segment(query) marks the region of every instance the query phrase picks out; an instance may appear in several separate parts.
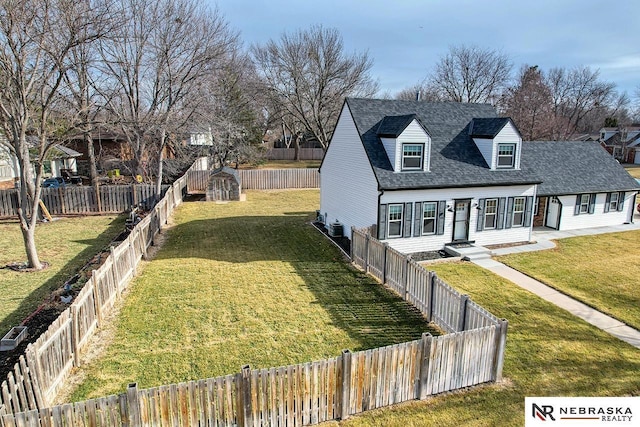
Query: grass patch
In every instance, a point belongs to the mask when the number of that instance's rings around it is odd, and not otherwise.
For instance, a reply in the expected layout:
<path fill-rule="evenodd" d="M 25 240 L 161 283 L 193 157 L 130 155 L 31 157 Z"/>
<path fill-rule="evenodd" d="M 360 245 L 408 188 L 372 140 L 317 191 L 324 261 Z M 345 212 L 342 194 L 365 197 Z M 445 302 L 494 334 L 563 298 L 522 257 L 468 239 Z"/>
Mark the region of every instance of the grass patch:
<path fill-rule="evenodd" d="M 508 255 L 498 258 L 504 263 L 555 288 L 556 289 L 622 321 L 635 328 L 640 330 L 640 293 L 638 289 L 638 279 L 640 275 L 640 229 L 626 232 L 577 237 L 558 240 L 556 248 L 552 250 Z"/>
<path fill-rule="evenodd" d="M 175 226 L 169 231 L 166 243 L 134 282 L 117 321 L 115 339 L 101 359 L 82 368 L 87 378 L 73 395 L 71 400 L 80 400 L 124 391 L 128 383 L 136 382 L 143 388 L 235 373 L 245 364 L 258 368 L 281 366 L 338 356 L 343 348 L 355 351 L 418 339 L 426 330 L 434 333 L 419 312 L 379 285 L 371 278 L 353 269 L 343 261 L 340 252 L 309 224 L 319 203 L 318 190 L 292 191 L 248 192 L 248 201 L 224 204 L 197 202 L 182 204 L 175 214 Z"/>
<path fill-rule="evenodd" d="M 636 178 L 640 178 L 640 167 L 626 167 L 625 169 L 632 177 Z"/>
<path fill-rule="evenodd" d="M 18 324 L 39 306 L 51 291 L 59 287 L 124 229 L 124 219 L 113 216 L 93 216 L 81 218 L 63 218 L 52 222 L 39 224 L 36 229 L 36 245 L 41 260 L 49 263 L 50 267 L 42 271 L 30 273 L 18 272 L 7 269 L 0 269 L 0 281 L 2 288 L 0 295 L 0 333 L 5 334 L 10 327 Z M 0 267 L 12 262 L 21 262 L 26 260 L 22 237 L 17 221 L 2 221 L 0 225 Z"/>
<path fill-rule="evenodd" d="M 370 412 L 342 422 L 342 426 L 482 426 L 524 426 L 524 397 L 529 396 L 634 396 L 640 395 L 640 351 L 596 328 L 507 281 L 470 263 L 448 263 L 429 266 L 445 280 L 499 317 L 507 318 L 509 323 L 504 374 L 506 381 L 502 384 L 478 388 L 462 393 L 452 393 L 421 402 L 415 402 Z"/>

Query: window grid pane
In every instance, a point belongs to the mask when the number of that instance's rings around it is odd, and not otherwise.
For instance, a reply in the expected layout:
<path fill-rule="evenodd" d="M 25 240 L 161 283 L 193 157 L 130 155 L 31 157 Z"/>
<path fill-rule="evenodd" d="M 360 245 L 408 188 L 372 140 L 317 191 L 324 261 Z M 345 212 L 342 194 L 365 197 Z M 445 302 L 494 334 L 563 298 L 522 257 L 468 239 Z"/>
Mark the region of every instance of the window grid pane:
<path fill-rule="evenodd" d="M 514 199 L 513 226 L 524 226 L 524 221 L 525 197 L 518 197 Z"/>
<path fill-rule="evenodd" d="M 609 209 L 612 211 L 616 211 L 618 207 L 618 193 L 611 193 L 610 198 L 610 205 Z"/>
<path fill-rule="evenodd" d="M 498 144 L 498 166 L 507 166 L 511 167 L 514 166 L 515 150 L 515 145 L 511 144 Z"/>
<path fill-rule="evenodd" d="M 423 151 L 423 145 L 405 144 L 403 147 L 403 154 L 402 165 L 403 169 L 422 169 Z"/>
<path fill-rule="evenodd" d="M 497 220 L 497 199 L 489 199 L 485 201 L 485 208 L 484 229 L 495 229 Z"/>
<path fill-rule="evenodd" d="M 402 223 L 403 205 L 390 205 L 389 210 L 388 233 L 389 237 L 400 237 L 402 229 Z"/>
<path fill-rule="evenodd" d="M 423 204 L 423 227 L 422 234 L 434 234 L 436 227 L 435 228 L 436 220 L 436 203 L 432 202 Z"/>
<path fill-rule="evenodd" d="M 580 213 L 587 213 L 589 212 L 589 208 L 590 196 L 589 194 L 582 194 L 581 197 L 580 209 Z"/>

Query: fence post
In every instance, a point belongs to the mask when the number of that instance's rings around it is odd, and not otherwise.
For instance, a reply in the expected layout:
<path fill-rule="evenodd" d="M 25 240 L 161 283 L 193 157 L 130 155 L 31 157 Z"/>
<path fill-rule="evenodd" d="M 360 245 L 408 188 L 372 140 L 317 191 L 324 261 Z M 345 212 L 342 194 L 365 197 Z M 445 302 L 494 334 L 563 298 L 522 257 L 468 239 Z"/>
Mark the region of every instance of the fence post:
<path fill-rule="evenodd" d="M 419 379 L 417 382 L 418 386 L 418 390 L 416 394 L 418 399 L 423 400 L 428 396 L 428 394 L 430 358 L 431 348 L 433 338 L 430 333 L 423 333 L 421 343 L 421 357 L 419 360 L 418 373 L 419 371 Z"/>
<path fill-rule="evenodd" d="M 342 361 L 341 396 L 337 396 L 340 400 L 340 410 L 339 415 L 341 420 L 347 419 L 350 413 L 350 396 L 351 392 L 350 388 L 351 378 L 351 368 L 352 354 L 348 349 L 342 351 Z"/>
<path fill-rule="evenodd" d="M 41 366 L 39 364 L 38 358 L 33 344 L 29 344 L 25 351 L 27 366 L 29 369 L 34 392 L 35 397 L 38 408 L 43 408 L 49 406 L 49 402 L 45 401 L 42 390 L 43 379 Z"/>
<path fill-rule="evenodd" d="M 101 327 L 103 322 L 102 313 L 102 302 L 100 298 L 100 293 L 98 289 L 98 285 L 95 272 L 99 270 L 93 270 L 91 278 L 89 280 L 93 286 L 94 298 L 95 305 L 97 318 L 97 327 Z"/>
<path fill-rule="evenodd" d="M 383 256 L 382 277 L 382 283 L 384 286 L 387 282 L 387 276 L 386 278 L 387 272 L 387 255 L 389 247 L 389 244 L 385 242 L 384 244 L 383 242 Z"/>
<path fill-rule="evenodd" d="M 72 304 L 70 308 L 71 318 L 72 319 L 71 326 L 71 332 L 72 330 L 71 339 L 71 344 L 73 356 L 73 367 L 80 367 L 79 352 L 79 348 L 78 344 L 79 340 L 79 331 L 78 312 L 78 308 L 76 304 Z"/>
<path fill-rule="evenodd" d="M 253 425 L 252 416 L 252 406 L 251 373 L 250 365 L 244 365 L 241 369 L 240 373 L 236 374 L 236 381 L 237 393 L 236 397 L 237 401 L 237 421 L 238 427 L 250 426 Z"/>
<path fill-rule="evenodd" d="M 65 194 L 63 189 L 62 187 L 58 187 L 58 193 L 60 200 L 61 210 L 61 214 L 66 214 L 65 198 Z"/>
<path fill-rule="evenodd" d="M 403 300 L 407 300 L 408 289 L 408 285 L 410 273 L 410 266 L 412 259 L 410 255 L 408 255 L 405 260 L 404 267 L 403 265 L 404 271 L 403 289 L 402 296 Z"/>
<path fill-rule="evenodd" d="M 458 323 L 457 331 L 459 332 L 465 330 L 466 313 L 467 309 L 467 303 L 469 299 L 469 295 L 463 294 L 465 295 L 461 295 L 460 300 L 459 310 Z"/>
<path fill-rule="evenodd" d="M 427 319 L 429 322 L 433 321 L 434 305 L 436 303 L 435 290 L 436 290 L 437 276 L 434 272 L 430 272 L 430 278 L 428 286 L 429 286 L 429 307 Z"/>
<path fill-rule="evenodd" d="M 365 237 L 365 246 L 364 267 L 365 273 L 369 273 L 369 256 L 370 238 L 370 234 L 366 232 Z"/>
<path fill-rule="evenodd" d="M 142 425 L 139 396 L 137 383 L 129 383 L 126 394 L 127 402 L 129 427 L 137 427 Z"/>
<path fill-rule="evenodd" d="M 496 332 L 494 363 L 493 367 L 494 381 L 499 383 L 502 379 L 502 374 L 503 368 L 507 334 L 508 325 L 508 321 L 505 319 L 500 319 Z"/>

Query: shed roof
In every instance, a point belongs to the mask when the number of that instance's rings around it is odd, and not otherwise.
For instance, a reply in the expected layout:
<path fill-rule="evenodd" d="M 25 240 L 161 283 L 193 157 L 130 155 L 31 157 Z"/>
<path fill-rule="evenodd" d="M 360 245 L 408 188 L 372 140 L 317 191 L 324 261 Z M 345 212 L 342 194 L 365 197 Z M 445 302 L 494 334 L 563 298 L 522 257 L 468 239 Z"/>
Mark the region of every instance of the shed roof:
<path fill-rule="evenodd" d="M 227 166 L 226 166 L 215 169 L 211 172 L 209 176 L 210 178 L 215 176 L 222 175 L 228 175 L 232 176 L 235 180 L 236 182 L 240 183 L 240 176 L 237 170 Z"/>

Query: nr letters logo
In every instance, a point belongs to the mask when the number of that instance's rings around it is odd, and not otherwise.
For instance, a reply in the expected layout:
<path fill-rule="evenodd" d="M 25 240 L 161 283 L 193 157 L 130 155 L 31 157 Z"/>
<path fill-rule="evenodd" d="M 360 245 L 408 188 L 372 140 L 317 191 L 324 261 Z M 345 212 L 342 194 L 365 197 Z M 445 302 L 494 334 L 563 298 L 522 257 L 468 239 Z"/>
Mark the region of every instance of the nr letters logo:
<path fill-rule="evenodd" d="M 549 421 L 547 420 L 555 421 L 553 414 L 554 408 L 550 405 L 545 405 L 539 406 L 533 402 L 532 407 L 532 416 L 541 420 L 542 421 Z"/>

